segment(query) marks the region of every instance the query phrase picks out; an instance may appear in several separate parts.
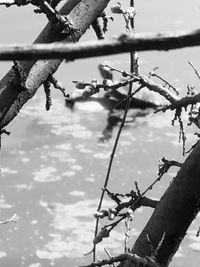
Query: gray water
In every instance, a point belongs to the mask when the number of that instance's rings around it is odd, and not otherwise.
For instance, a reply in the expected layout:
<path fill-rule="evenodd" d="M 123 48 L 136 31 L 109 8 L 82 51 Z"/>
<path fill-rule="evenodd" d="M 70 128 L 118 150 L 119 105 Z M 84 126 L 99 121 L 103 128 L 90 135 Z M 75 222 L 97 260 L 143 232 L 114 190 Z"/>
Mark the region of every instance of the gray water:
<path fill-rule="evenodd" d="M 76 105 L 73 111 L 65 107 L 64 100 L 59 92 L 53 92 L 53 106 L 49 112 L 44 111 L 45 99 L 40 89 L 35 97 L 24 106 L 20 113 L 6 129 L 12 132 L 10 137 L 2 136 L 1 165 L 0 220 L 5 220 L 17 213 L 18 222 L 1 225 L 0 250 L 0 266 L 25 266 L 36 267 L 53 265 L 58 266 L 74 266 L 83 265 L 92 261 L 91 256 L 84 257 L 83 254 L 91 251 L 95 222 L 93 215 L 96 209 L 105 177 L 109 159 L 119 124 L 109 133 L 111 138 L 102 142 L 105 137 L 105 130 L 108 124 L 108 118 L 109 112 L 91 102 L 80 105 Z M 131 110 L 128 115 L 128 122 L 124 128 L 116 154 L 109 183 L 109 189 L 114 192 L 126 193 L 135 187 L 133 182 L 137 181 L 142 192 L 157 177 L 158 165 L 158 160 L 164 156 L 169 159 L 184 160 L 182 156 L 182 145 L 178 143 L 179 126 L 171 127 L 172 113 L 160 114 L 138 115 L 137 111 Z M 194 29 L 199 25 L 200 5 L 197 0 L 183 1 L 140 0 L 136 4 L 137 8 L 136 27 L 137 31 L 151 32 Z M 139 53 L 140 63 L 142 73 L 146 74 L 156 66 L 160 67 L 158 73 L 166 78 L 184 93 L 188 84 L 198 86 L 199 82 L 186 61 L 191 60 L 195 66 L 199 67 L 198 55 L 199 47 L 168 52 L 151 52 Z M 0 11 L 0 31 L 2 43 L 29 43 L 33 41 L 47 20 L 40 15 L 35 15 L 30 7 L 7 9 L 1 6 Z M 129 65 L 129 55 L 123 55 L 78 61 L 62 65 L 56 75 L 70 93 L 74 91 L 73 80 L 82 80 L 89 81 L 95 77 L 99 79 L 97 65 L 101 62 L 107 62 L 118 68 L 127 70 Z M 171 266 L 199 266 L 200 254 L 200 239 L 195 236 L 199 226 L 199 216 L 191 226 L 185 239 L 173 260 Z M 123 223 L 113 232 L 110 237 L 99 245 L 97 251 L 100 258 L 107 258 L 103 248 L 107 248 L 112 256 L 122 252 L 125 227 Z M 151 214 L 152 210 L 147 208 L 141 208 L 136 212 L 132 225 L 130 242 L 131 246 Z M 155 198 L 160 198 L 176 174 L 177 168 L 172 168 L 160 183 L 146 195 Z M 108 36 L 120 33 L 124 28 L 122 21 L 117 16 L 111 26 Z M 187 149 L 196 141 L 193 133 L 196 128 L 185 126 L 188 140 Z M 2 77 L 12 64 L 11 62 L 0 62 L 0 68 Z M 102 206 L 107 208 L 115 205 L 107 197 Z M 90 30 L 82 40 L 94 38 L 94 34 Z M 122 112 L 118 112 L 117 116 L 122 117 Z M 128 0 L 123 2 L 128 5 Z"/>

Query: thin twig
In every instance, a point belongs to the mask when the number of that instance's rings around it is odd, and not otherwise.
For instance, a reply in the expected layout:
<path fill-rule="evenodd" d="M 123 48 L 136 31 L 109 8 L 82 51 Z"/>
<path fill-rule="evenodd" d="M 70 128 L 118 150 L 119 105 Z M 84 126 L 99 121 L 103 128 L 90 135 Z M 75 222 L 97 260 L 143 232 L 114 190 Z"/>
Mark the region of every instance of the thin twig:
<path fill-rule="evenodd" d="M 172 88 L 174 92 L 178 95 L 179 95 L 179 93 L 176 88 L 172 85 L 166 80 L 162 77 L 154 72 L 150 74 L 152 75 L 150 76 L 155 76 L 156 77 L 162 81 L 166 84 L 171 88 Z"/>
<path fill-rule="evenodd" d="M 112 258 L 109 252 L 105 247 L 104 250 L 108 256 L 110 260 Z M 116 267 L 116 265 L 114 261 L 110 266 Z"/>
<path fill-rule="evenodd" d="M 2 221 L 0 221 L 0 225 L 5 224 L 12 222 L 17 223 L 17 216 L 15 213 L 12 217 L 6 220 Z"/>
<path fill-rule="evenodd" d="M 189 64 L 193 69 L 198 78 L 200 79 L 200 74 L 196 68 L 192 63 L 191 61 L 188 61 Z"/>
<path fill-rule="evenodd" d="M 22 6 L 27 5 L 33 2 L 31 1 L 33 0 L 20 0 L 22 1 L 18 0 L 19 1 L 15 0 L 3 0 L 5 1 L 1 1 L 0 4 L 1 5 L 5 5 L 7 7 L 14 6 L 12 5 Z"/>
<path fill-rule="evenodd" d="M 109 166 L 108 167 L 106 176 L 103 188 L 107 188 L 108 183 L 113 162 L 116 150 L 120 137 L 121 133 L 125 123 L 126 118 L 128 111 L 128 110 L 131 100 L 130 96 L 129 98 L 127 100 L 126 104 L 122 121 L 117 134 L 113 148 L 112 152 L 110 156 Z M 130 73 L 133 73 L 134 69 L 134 54 L 132 51 L 130 54 Z M 98 212 L 101 208 L 101 207 L 105 193 L 105 190 L 102 190 L 102 192 L 97 210 Z M 95 235 L 96 237 L 98 230 L 99 218 L 96 219 Z M 130 82 L 129 89 L 127 96 L 129 96 L 131 95 L 132 91 L 132 82 L 131 84 Z M 96 255 L 96 247 L 94 244 L 93 257 L 93 261 L 95 261 Z M 132 28 L 131 31 L 133 31 L 134 23 L 134 19 L 131 19 L 131 24 Z M 130 3 L 131 6 L 135 4 L 134 3 L 133 0 L 131 0 Z"/>

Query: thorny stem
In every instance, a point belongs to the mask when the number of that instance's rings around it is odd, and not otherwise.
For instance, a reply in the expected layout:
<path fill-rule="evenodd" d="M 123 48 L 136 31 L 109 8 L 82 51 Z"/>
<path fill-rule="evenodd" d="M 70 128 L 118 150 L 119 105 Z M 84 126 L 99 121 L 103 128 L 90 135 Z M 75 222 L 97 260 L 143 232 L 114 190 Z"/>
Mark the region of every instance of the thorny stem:
<path fill-rule="evenodd" d="M 129 106 L 131 101 L 131 97 L 130 96 L 132 93 L 132 83 L 130 83 L 128 93 L 127 95 L 128 99 L 127 99 L 125 108 L 123 118 L 116 137 L 112 152 L 110 156 L 109 166 L 108 167 L 106 176 L 104 184 L 99 203 L 97 211 L 98 211 L 102 208 L 101 207 L 105 193 L 105 190 L 107 187 L 113 162 L 116 150 L 120 137 L 121 133 L 125 123 L 126 118 L 128 111 Z M 138 69 L 137 69 L 136 65 L 138 66 L 136 61 L 135 60 L 135 52 L 130 52 L 130 72 L 131 74 L 135 72 L 138 73 Z M 134 18 L 133 18 L 131 19 L 130 20 L 131 28 L 130 30 L 132 34 L 134 31 Z M 96 219 L 95 235 L 96 237 L 98 230 L 99 218 Z M 93 256 L 93 260 L 95 263 L 96 253 L 96 246 L 94 243 Z M 134 5 L 134 0 L 130 0 L 130 6 L 133 7 Z"/>

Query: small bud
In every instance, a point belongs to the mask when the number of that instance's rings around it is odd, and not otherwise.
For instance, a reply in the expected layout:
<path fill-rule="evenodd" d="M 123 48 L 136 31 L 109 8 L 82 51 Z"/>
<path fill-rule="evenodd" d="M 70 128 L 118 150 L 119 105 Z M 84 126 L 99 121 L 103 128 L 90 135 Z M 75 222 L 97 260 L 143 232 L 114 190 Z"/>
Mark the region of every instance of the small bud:
<path fill-rule="evenodd" d="M 108 87 L 109 87 L 113 85 L 113 81 L 108 79 L 104 79 L 103 81 L 103 85 L 107 86 Z"/>
<path fill-rule="evenodd" d="M 115 14 L 122 14 L 123 12 L 123 11 L 120 5 L 116 5 L 116 6 L 111 7 L 111 12 Z"/>
<path fill-rule="evenodd" d="M 91 85 L 90 86 L 93 91 L 97 86 L 98 82 L 97 83 L 97 79 L 93 79 L 91 82 Z"/>
<path fill-rule="evenodd" d="M 115 216 L 113 213 L 109 213 L 108 218 L 110 220 L 114 220 Z"/>
<path fill-rule="evenodd" d="M 132 209 L 128 209 L 126 213 L 127 213 L 128 216 L 132 221 L 134 217 L 134 213 Z"/>
<path fill-rule="evenodd" d="M 83 97 L 88 97 L 92 95 L 93 94 L 90 88 L 88 87 L 86 88 L 85 88 L 82 94 Z"/>
<path fill-rule="evenodd" d="M 110 208 L 112 209 L 108 209 L 108 218 L 109 220 L 113 220 L 115 217 L 117 212 L 116 211 L 114 208 Z"/>
<path fill-rule="evenodd" d="M 101 64 L 100 63 L 98 67 L 100 72 L 100 73 L 103 79 L 108 79 L 112 80 L 113 78 L 113 74 L 110 68 L 105 65 Z"/>
<path fill-rule="evenodd" d="M 103 218 L 108 215 L 108 211 L 106 210 L 99 210 L 101 211 L 96 211 L 94 215 L 95 218 Z"/>
<path fill-rule="evenodd" d="M 131 7 L 127 9 L 126 12 L 127 15 L 129 19 L 133 19 L 135 17 L 136 13 L 136 11 L 134 7 Z"/>
<path fill-rule="evenodd" d="M 123 71 L 122 74 L 123 77 L 127 77 L 128 75 L 129 74 L 125 71 Z"/>
<path fill-rule="evenodd" d="M 105 238 L 109 237 L 110 232 L 107 228 L 103 228 L 93 240 L 93 244 L 96 244 L 101 242 L 103 238 Z"/>
<path fill-rule="evenodd" d="M 76 82 L 76 87 L 77 89 L 81 89 L 81 90 L 85 88 L 86 86 L 84 82 Z"/>

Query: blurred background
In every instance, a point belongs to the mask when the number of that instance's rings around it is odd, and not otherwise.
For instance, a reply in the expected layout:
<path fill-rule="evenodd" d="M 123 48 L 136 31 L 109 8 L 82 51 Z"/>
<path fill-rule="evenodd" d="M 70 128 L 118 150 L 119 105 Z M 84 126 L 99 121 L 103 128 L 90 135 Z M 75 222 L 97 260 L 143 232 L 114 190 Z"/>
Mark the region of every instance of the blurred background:
<path fill-rule="evenodd" d="M 110 156 L 123 111 L 117 111 L 110 118 L 110 112 L 94 102 L 77 103 L 72 110 L 65 106 L 65 100 L 60 92 L 52 89 L 53 105 L 49 112 L 45 112 L 45 98 L 41 87 L 33 99 L 28 102 L 6 129 L 12 132 L 10 136 L 2 136 L 0 190 L 0 220 L 8 219 L 15 213 L 18 217 L 18 222 L 0 226 L 0 264 L 5 267 L 12 266 L 46 267 L 51 265 L 60 267 L 84 265 L 92 261 L 91 256 L 82 256 L 91 250 L 95 223 L 93 215 L 96 209 L 106 173 Z M 178 143 L 179 126 L 171 127 L 173 113 L 159 114 L 137 110 L 130 110 L 117 150 L 108 187 L 113 192 L 125 193 L 135 188 L 133 182 L 137 181 L 142 191 L 157 178 L 158 160 L 164 156 L 168 159 L 184 160 L 182 153 L 182 144 Z M 135 18 L 136 32 L 158 32 L 196 29 L 199 25 L 200 9 L 200 4 L 198 0 L 187 1 L 183 0 L 170 1 L 156 0 L 135 0 L 137 14 Z M 198 89 L 199 81 L 188 63 L 188 59 L 200 70 L 199 57 L 200 48 L 189 48 L 165 52 L 146 52 L 138 54 L 142 74 L 148 74 L 155 67 L 159 66 L 157 73 L 166 79 L 184 94 L 188 84 Z M 0 6 L 0 28 L 1 44 L 32 43 L 47 22 L 44 16 L 35 14 L 31 6 L 18 8 L 14 7 L 6 8 Z M 75 89 L 72 80 L 79 80 L 90 81 L 94 78 L 100 79 L 98 68 L 98 63 L 106 63 L 123 70 L 129 70 L 129 54 L 123 54 L 115 56 L 93 58 L 88 60 L 78 60 L 71 63 L 63 63 L 55 75 L 71 95 Z M 200 254 L 200 239 L 195 236 L 200 224 L 198 216 L 191 226 L 185 239 L 170 266 L 199 266 Z M 107 257 L 103 249 L 108 249 L 113 257 L 123 251 L 123 242 L 125 227 L 123 223 L 111 233 L 111 237 L 100 244 L 97 249 L 99 257 L 103 258 Z M 140 209 L 136 213 L 132 225 L 130 247 L 146 223 L 152 211 L 148 208 Z M 160 198 L 176 174 L 176 169 L 172 168 L 160 183 L 155 186 L 153 190 L 148 193 L 149 197 Z M 109 23 L 108 38 L 125 31 L 124 20 L 118 15 L 114 15 L 114 21 Z M 185 121 L 187 141 L 186 148 L 189 149 L 196 139 L 193 134 L 197 129 L 193 126 L 188 127 Z M 12 62 L 0 62 L 0 74 L 2 78 L 12 66 Z M 95 39 L 94 32 L 90 28 L 80 41 Z M 112 207 L 114 203 L 107 197 L 103 204 L 104 208 Z M 112 0 L 107 10 L 107 15 L 111 15 L 110 7 L 117 2 Z M 129 0 L 124 0 L 123 5 L 128 8 Z M 121 79 L 116 74 L 115 79 Z"/>

